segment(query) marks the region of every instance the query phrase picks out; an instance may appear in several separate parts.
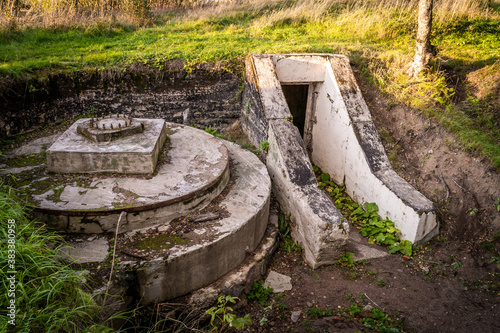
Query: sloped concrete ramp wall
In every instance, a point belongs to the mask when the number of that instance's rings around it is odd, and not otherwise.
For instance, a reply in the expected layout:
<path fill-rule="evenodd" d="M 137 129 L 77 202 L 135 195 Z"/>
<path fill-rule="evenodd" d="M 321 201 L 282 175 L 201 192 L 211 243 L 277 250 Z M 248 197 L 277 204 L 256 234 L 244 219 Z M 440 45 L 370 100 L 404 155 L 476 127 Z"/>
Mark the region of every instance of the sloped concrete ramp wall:
<path fill-rule="evenodd" d="M 269 141 L 269 147 L 266 162 L 273 181 L 273 189 L 283 207 L 292 214 L 292 236 L 303 245 L 307 262 L 313 267 L 332 261 L 340 253 L 342 233 L 348 230 L 337 219 L 340 214 L 333 205 L 320 213 L 311 208 L 315 201 L 327 206 L 321 197 L 319 190 L 309 190 L 317 187 L 316 181 L 303 176 L 295 178 L 289 174 L 307 169 L 302 167 L 309 156 L 313 162 L 331 175 L 338 184 L 345 183 L 348 192 L 357 202 L 377 202 L 382 217 L 389 217 L 401 231 L 402 238 L 418 244 L 427 240 L 438 233 L 438 225 L 432 203 L 396 174 L 391 168 L 368 109 L 353 75 L 348 58 L 340 55 L 320 54 L 260 54 L 247 56 L 246 63 L 245 88 L 243 97 L 242 118 L 243 129 L 257 148 L 261 142 Z M 310 84 L 310 89 L 304 134 L 305 145 L 297 129 L 288 121 L 291 116 L 280 84 Z M 313 237 L 307 233 L 316 227 L 310 221 L 310 216 L 319 216 L 338 232 L 337 242 L 321 242 L 326 231 L 321 231 Z M 332 259 L 328 259 L 319 253 L 329 253 Z M 306 196 L 300 200 L 298 193 Z M 311 167 L 310 176 L 314 177 Z"/>
<path fill-rule="evenodd" d="M 313 127 L 312 158 L 313 162 L 332 175 L 337 183 L 345 183 L 347 191 L 357 202 L 374 202 L 378 204 L 380 216 L 391 218 L 401 231 L 401 237 L 417 244 L 425 241 L 437 234 L 438 226 L 432 202 L 396 174 L 392 169 L 368 109 L 353 74 L 347 56 L 328 56 L 325 66 L 325 79 L 318 97 L 318 107 L 316 111 L 316 121 Z"/>
<path fill-rule="evenodd" d="M 242 126 L 252 143 L 258 148 L 261 142 L 269 142 L 266 160 L 266 164 L 272 181 L 272 187 L 282 207 L 287 211 L 292 213 L 292 237 L 303 247 L 305 260 L 313 268 L 333 263 L 343 254 L 348 235 L 348 225 L 344 222 L 341 215 L 326 194 L 319 190 L 315 176 L 298 130 L 290 121 L 291 115 L 278 79 L 272 57 L 267 55 L 257 55 L 246 58 L 246 83 L 243 97 Z"/>

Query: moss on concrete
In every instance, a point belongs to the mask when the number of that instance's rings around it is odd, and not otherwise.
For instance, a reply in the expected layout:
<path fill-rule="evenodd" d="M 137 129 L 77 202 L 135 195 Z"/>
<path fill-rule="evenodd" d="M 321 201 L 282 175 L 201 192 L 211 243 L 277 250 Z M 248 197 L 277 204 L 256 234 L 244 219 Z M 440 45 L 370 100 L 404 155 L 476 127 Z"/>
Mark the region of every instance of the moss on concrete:
<path fill-rule="evenodd" d="M 26 155 L 22 155 L 7 159 L 2 162 L 4 163 L 10 167 L 20 167 L 33 166 L 40 165 L 46 163 L 46 154 L 47 153 L 43 152 L 42 153 Z"/>
<path fill-rule="evenodd" d="M 149 236 L 143 239 L 138 240 L 135 244 L 135 247 L 140 250 L 158 250 L 167 249 L 179 244 L 183 244 L 189 242 L 189 239 L 181 238 L 182 237 L 166 234 L 161 234 L 159 235 L 155 235 Z"/>

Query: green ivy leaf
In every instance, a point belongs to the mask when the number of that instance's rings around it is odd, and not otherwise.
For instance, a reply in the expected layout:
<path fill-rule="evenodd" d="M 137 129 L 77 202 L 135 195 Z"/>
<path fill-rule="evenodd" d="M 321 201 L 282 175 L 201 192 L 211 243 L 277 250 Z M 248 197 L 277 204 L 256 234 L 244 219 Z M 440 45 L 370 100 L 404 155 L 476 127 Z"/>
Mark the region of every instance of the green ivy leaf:
<path fill-rule="evenodd" d="M 409 256 L 413 255 L 412 254 L 412 243 L 410 241 L 406 240 L 405 240 L 399 244 L 402 244 L 402 247 L 401 252 L 406 255 Z"/>
<path fill-rule="evenodd" d="M 380 233 L 379 233 L 376 238 L 376 242 L 379 244 L 382 244 L 385 240 L 386 238 L 384 234 Z"/>
<path fill-rule="evenodd" d="M 365 206 L 366 211 L 372 213 L 372 212 L 376 212 L 378 211 L 378 207 L 376 203 L 366 203 Z"/>
<path fill-rule="evenodd" d="M 328 173 L 324 173 L 320 175 L 320 178 L 321 182 L 329 182 L 330 180 L 330 175 Z"/>
<path fill-rule="evenodd" d="M 399 251 L 400 251 L 401 247 L 400 248 L 399 244 L 395 243 L 397 244 L 395 244 L 389 248 L 389 253 L 393 254 Z"/>
<path fill-rule="evenodd" d="M 243 329 L 245 325 L 250 326 L 252 322 L 251 323 L 251 318 L 249 314 L 248 314 L 241 318 L 235 318 L 235 319 L 231 321 L 230 326 L 231 326 L 239 330 Z"/>

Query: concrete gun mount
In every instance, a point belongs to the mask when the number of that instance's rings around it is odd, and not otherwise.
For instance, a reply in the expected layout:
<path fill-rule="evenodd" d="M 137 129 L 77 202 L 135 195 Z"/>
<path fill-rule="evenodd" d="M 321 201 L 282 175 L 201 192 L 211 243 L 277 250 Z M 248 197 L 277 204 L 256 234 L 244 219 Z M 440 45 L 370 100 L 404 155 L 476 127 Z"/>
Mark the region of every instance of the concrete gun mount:
<path fill-rule="evenodd" d="M 104 267 L 108 258 L 110 240 L 113 236 L 117 245 L 117 265 L 127 268 L 125 274 L 132 274 L 138 283 L 123 289 L 118 293 L 139 295 L 142 303 L 155 303 L 185 295 L 217 282 L 222 277 L 229 274 L 222 282 L 241 293 L 264 273 L 270 256 L 278 245 L 276 228 L 270 225 L 271 182 L 266 167 L 254 153 L 193 127 L 152 119 L 134 119 L 133 122 L 144 123 L 144 132 L 106 143 L 96 143 L 78 134 L 76 127 L 91 120 L 80 119 L 56 139 L 51 148 L 58 147 L 58 143 L 66 143 L 68 148 L 78 151 L 79 145 L 91 146 L 106 155 L 105 149 L 114 150 L 117 142 L 140 140 L 136 137 L 155 132 L 156 144 L 162 147 L 154 174 L 86 173 L 65 174 L 49 172 L 45 163 L 31 166 L 23 171 L 31 180 L 26 190 L 34 205 L 33 216 L 50 228 L 60 230 L 69 242 L 61 254 L 63 260 L 84 264 L 101 263 Z M 168 143 L 162 146 L 159 136 L 168 134 Z M 128 243 L 133 237 L 146 243 Z M 144 146 L 153 147 L 152 142 L 141 142 Z M 74 146 L 68 138 L 75 138 Z M 146 254 L 135 253 L 144 250 Z M 254 257 L 247 253 L 257 253 Z M 20 171 L 12 168 L 12 172 Z"/>
<path fill-rule="evenodd" d="M 80 119 L 61 135 L 47 151 L 47 167 L 49 172 L 68 173 L 113 173 L 136 174 L 152 174 L 155 170 L 160 152 L 167 138 L 167 133 L 164 119 L 135 119 L 116 116 L 99 119 Z"/>
<path fill-rule="evenodd" d="M 77 127 L 77 133 L 85 137 L 95 143 L 106 143 L 144 132 L 145 127 L 144 123 L 139 121 L 134 121 L 134 118 L 121 115 L 116 115 L 115 117 L 111 116 L 99 118 L 91 118 L 81 122 Z"/>

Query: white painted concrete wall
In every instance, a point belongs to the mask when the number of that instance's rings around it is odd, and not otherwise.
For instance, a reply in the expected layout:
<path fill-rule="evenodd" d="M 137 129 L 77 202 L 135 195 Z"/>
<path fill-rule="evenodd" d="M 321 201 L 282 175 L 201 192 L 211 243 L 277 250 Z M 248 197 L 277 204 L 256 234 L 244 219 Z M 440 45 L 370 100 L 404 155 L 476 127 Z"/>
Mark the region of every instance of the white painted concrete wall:
<path fill-rule="evenodd" d="M 324 56 L 314 55 L 290 55 L 286 57 L 273 57 L 276 73 L 281 84 L 297 83 L 320 82 L 324 80 L 325 74 L 325 68 L 327 60 Z"/>
<path fill-rule="evenodd" d="M 312 134 L 312 144 L 313 150 L 311 156 L 313 163 L 321 168 L 325 172 L 330 174 L 334 181 L 338 184 L 344 184 L 344 169 L 346 150 L 347 137 L 348 133 L 349 118 L 345 112 L 339 112 L 339 110 L 346 109 L 339 91 L 335 84 L 331 66 L 328 64 L 325 68 L 325 78 L 323 84 L 321 85 L 316 103 L 317 107 L 314 113 L 314 122 Z"/>
<path fill-rule="evenodd" d="M 401 237 L 415 243 L 427 240 L 439 231 L 432 203 L 395 173 L 391 167 L 375 128 L 368 108 L 355 81 L 346 57 L 336 56 L 329 59 L 325 71 L 325 79 L 321 88 L 317 103 L 316 116 L 317 120 L 313 128 L 313 147 L 312 158 L 314 163 L 330 174 L 337 183 L 345 183 L 348 194 L 359 203 L 376 202 L 379 208 L 379 214 L 392 220 L 401 231 Z"/>

